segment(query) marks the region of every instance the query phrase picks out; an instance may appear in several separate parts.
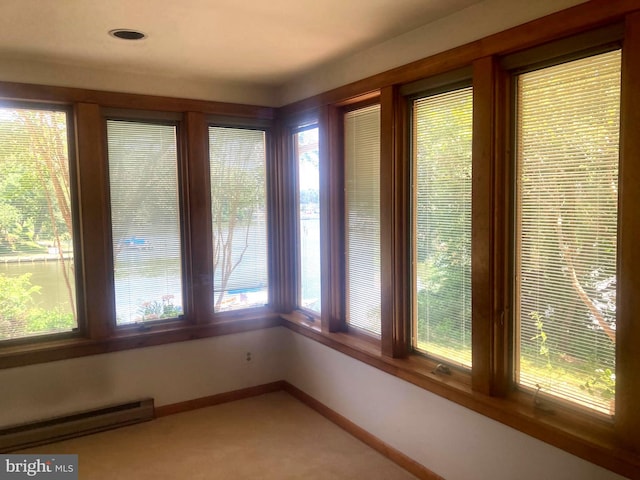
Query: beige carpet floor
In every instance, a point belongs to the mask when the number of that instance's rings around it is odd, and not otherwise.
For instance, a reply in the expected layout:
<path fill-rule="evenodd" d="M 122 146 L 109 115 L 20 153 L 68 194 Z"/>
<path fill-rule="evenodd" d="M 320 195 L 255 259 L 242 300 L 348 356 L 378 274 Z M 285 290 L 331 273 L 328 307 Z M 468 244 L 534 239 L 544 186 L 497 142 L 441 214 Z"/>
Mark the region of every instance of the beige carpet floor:
<path fill-rule="evenodd" d="M 79 454 L 79 479 L 86 480 L 125 480 L 274 479 L 342 479 L 391 480 L 416 478 L 285 392 L 276 392 L 242 400 L 164 417 L 148 422 L 22 451 L 22 453 Z"/>

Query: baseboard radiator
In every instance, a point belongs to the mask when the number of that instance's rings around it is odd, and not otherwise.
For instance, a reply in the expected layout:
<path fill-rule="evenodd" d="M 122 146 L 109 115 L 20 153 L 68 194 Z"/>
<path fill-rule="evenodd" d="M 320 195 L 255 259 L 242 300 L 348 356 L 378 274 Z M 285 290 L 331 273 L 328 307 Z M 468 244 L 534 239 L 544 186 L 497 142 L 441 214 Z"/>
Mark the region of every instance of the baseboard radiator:
<path fill-rule="evenodd" d="M 93 410 L 80 412 L 72 414 L 20 425 L 11 426 L 0 429 L 0 453 L 5 453 L 21 449 L 72 438 L 149 420 L 154 419 L 154 399 L 144 399 Z"/>

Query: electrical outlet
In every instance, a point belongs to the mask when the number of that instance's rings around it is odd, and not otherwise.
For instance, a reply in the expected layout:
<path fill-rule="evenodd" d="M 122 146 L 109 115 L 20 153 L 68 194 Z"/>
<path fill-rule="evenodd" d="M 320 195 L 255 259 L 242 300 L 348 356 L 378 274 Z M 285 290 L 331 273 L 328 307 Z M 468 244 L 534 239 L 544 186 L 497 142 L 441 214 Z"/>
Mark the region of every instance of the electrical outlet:
<path fill-rule="evenodd" d="M 252 354 L 251 352 L 246 352 L 245 359 L 247 363 L 251 363 L 253 359 Z"/>

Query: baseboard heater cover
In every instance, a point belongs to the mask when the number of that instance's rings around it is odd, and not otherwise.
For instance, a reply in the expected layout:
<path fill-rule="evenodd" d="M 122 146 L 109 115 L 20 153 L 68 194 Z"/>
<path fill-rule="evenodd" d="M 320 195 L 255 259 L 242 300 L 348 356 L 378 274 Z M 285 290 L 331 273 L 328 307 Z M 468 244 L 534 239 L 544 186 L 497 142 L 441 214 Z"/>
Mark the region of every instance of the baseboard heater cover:
<path fill-rule="evenodd" d="M 150 420 L 154 418 L 154 399 L 148 398 L 86 411 L 39 421 L 12 426 L 0 429 L 0 453 L 5 453 L 21 449 L 59 441 Z"/>

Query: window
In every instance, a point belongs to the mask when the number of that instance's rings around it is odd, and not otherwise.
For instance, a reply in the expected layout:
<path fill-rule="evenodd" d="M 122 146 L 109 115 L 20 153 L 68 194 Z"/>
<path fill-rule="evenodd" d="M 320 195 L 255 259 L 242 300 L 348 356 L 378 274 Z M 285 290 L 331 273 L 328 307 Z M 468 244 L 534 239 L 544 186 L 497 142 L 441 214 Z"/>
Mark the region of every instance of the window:
<path fill-rule="evenodd" d="M 294 150 L 298 173 L 298 247 L 299 263 L 298 306 L 320 314 L 321 308 L 320 225 L 320 179 L 318 126 L 311 126 L 298 130 L 293 136 Z"/>
<path fill-rule="evenodd" d="M 640 135 L 640 9 L 629 2 L 589 2 L 549 17 L 277 109 L 191 100 L 3 83 L 1 98 L 26 100 L 0 105 L 0 341 L 0 369 L 87 355 L 283 325 L 354 358 L 627 477 L 638 478 L 640 376 L 639 369 L 640 252 L 636 245 L 640 228 Z M 43 95 L 70 108 L 39 105 Z M 281 132 L 270 146 L 262 129 Z M 125 104 L 150 111 L 115 112 Z M 372 341 L 358 334 L 362 330 L 380 338 Z"/>
<path fill-rule="evenodd" d="M 0 111 L 0 340 L 71 331 L 78 326 L 76 296 L 74 258 L 74 222 L 73 182 L 70 167 L 66 112 L 54 110 L 2 107 Z"/>
<path fill-rule="evenodd" d="M 381 285 L 380 250 L 380 105 L 375 105 L 346 113 L 344 118 L 345 168 L 345 196 L 346 278 L 346 320 L 347 324 L 377 335 L 381 334 Z"/>
<path fill-rule="evenodd" d="M 472 88 L 464 88 L 416 99 L 413 103 L 412 115 L 413 209 L 413 292 L 414 296 L 413 345 L 416 350 L 460 365 L 471 366 L 471 178 Z"/>
<path fill-rule="evenodd" d="M 616 271 L 620 88 L 620 51 L 614 51 L 522 74 L 517 77 L 517 171 L 516 260 L 517 369 L 516 376 L 519 384 L 577 402 L 602 412 L 614 414 L 616 323 Z"/>
<path fill-rule="evenodd" d="M 107 120 L 108 153 L 116 311 L 116 321 L 117 325 L 179 317 L 182 313 L 182 266 L 176 126 L 160 124 L 115 120 Z"/>
<path fill-rule="evenodd" d="M 267 220 L 266 197 L 266 156 L 265 135 L 264 131 L 235 128 L 209 127 L 209 138 L 214 276 L 214 308 L 216 312 L 264 305 L 268 303 Z"/>

